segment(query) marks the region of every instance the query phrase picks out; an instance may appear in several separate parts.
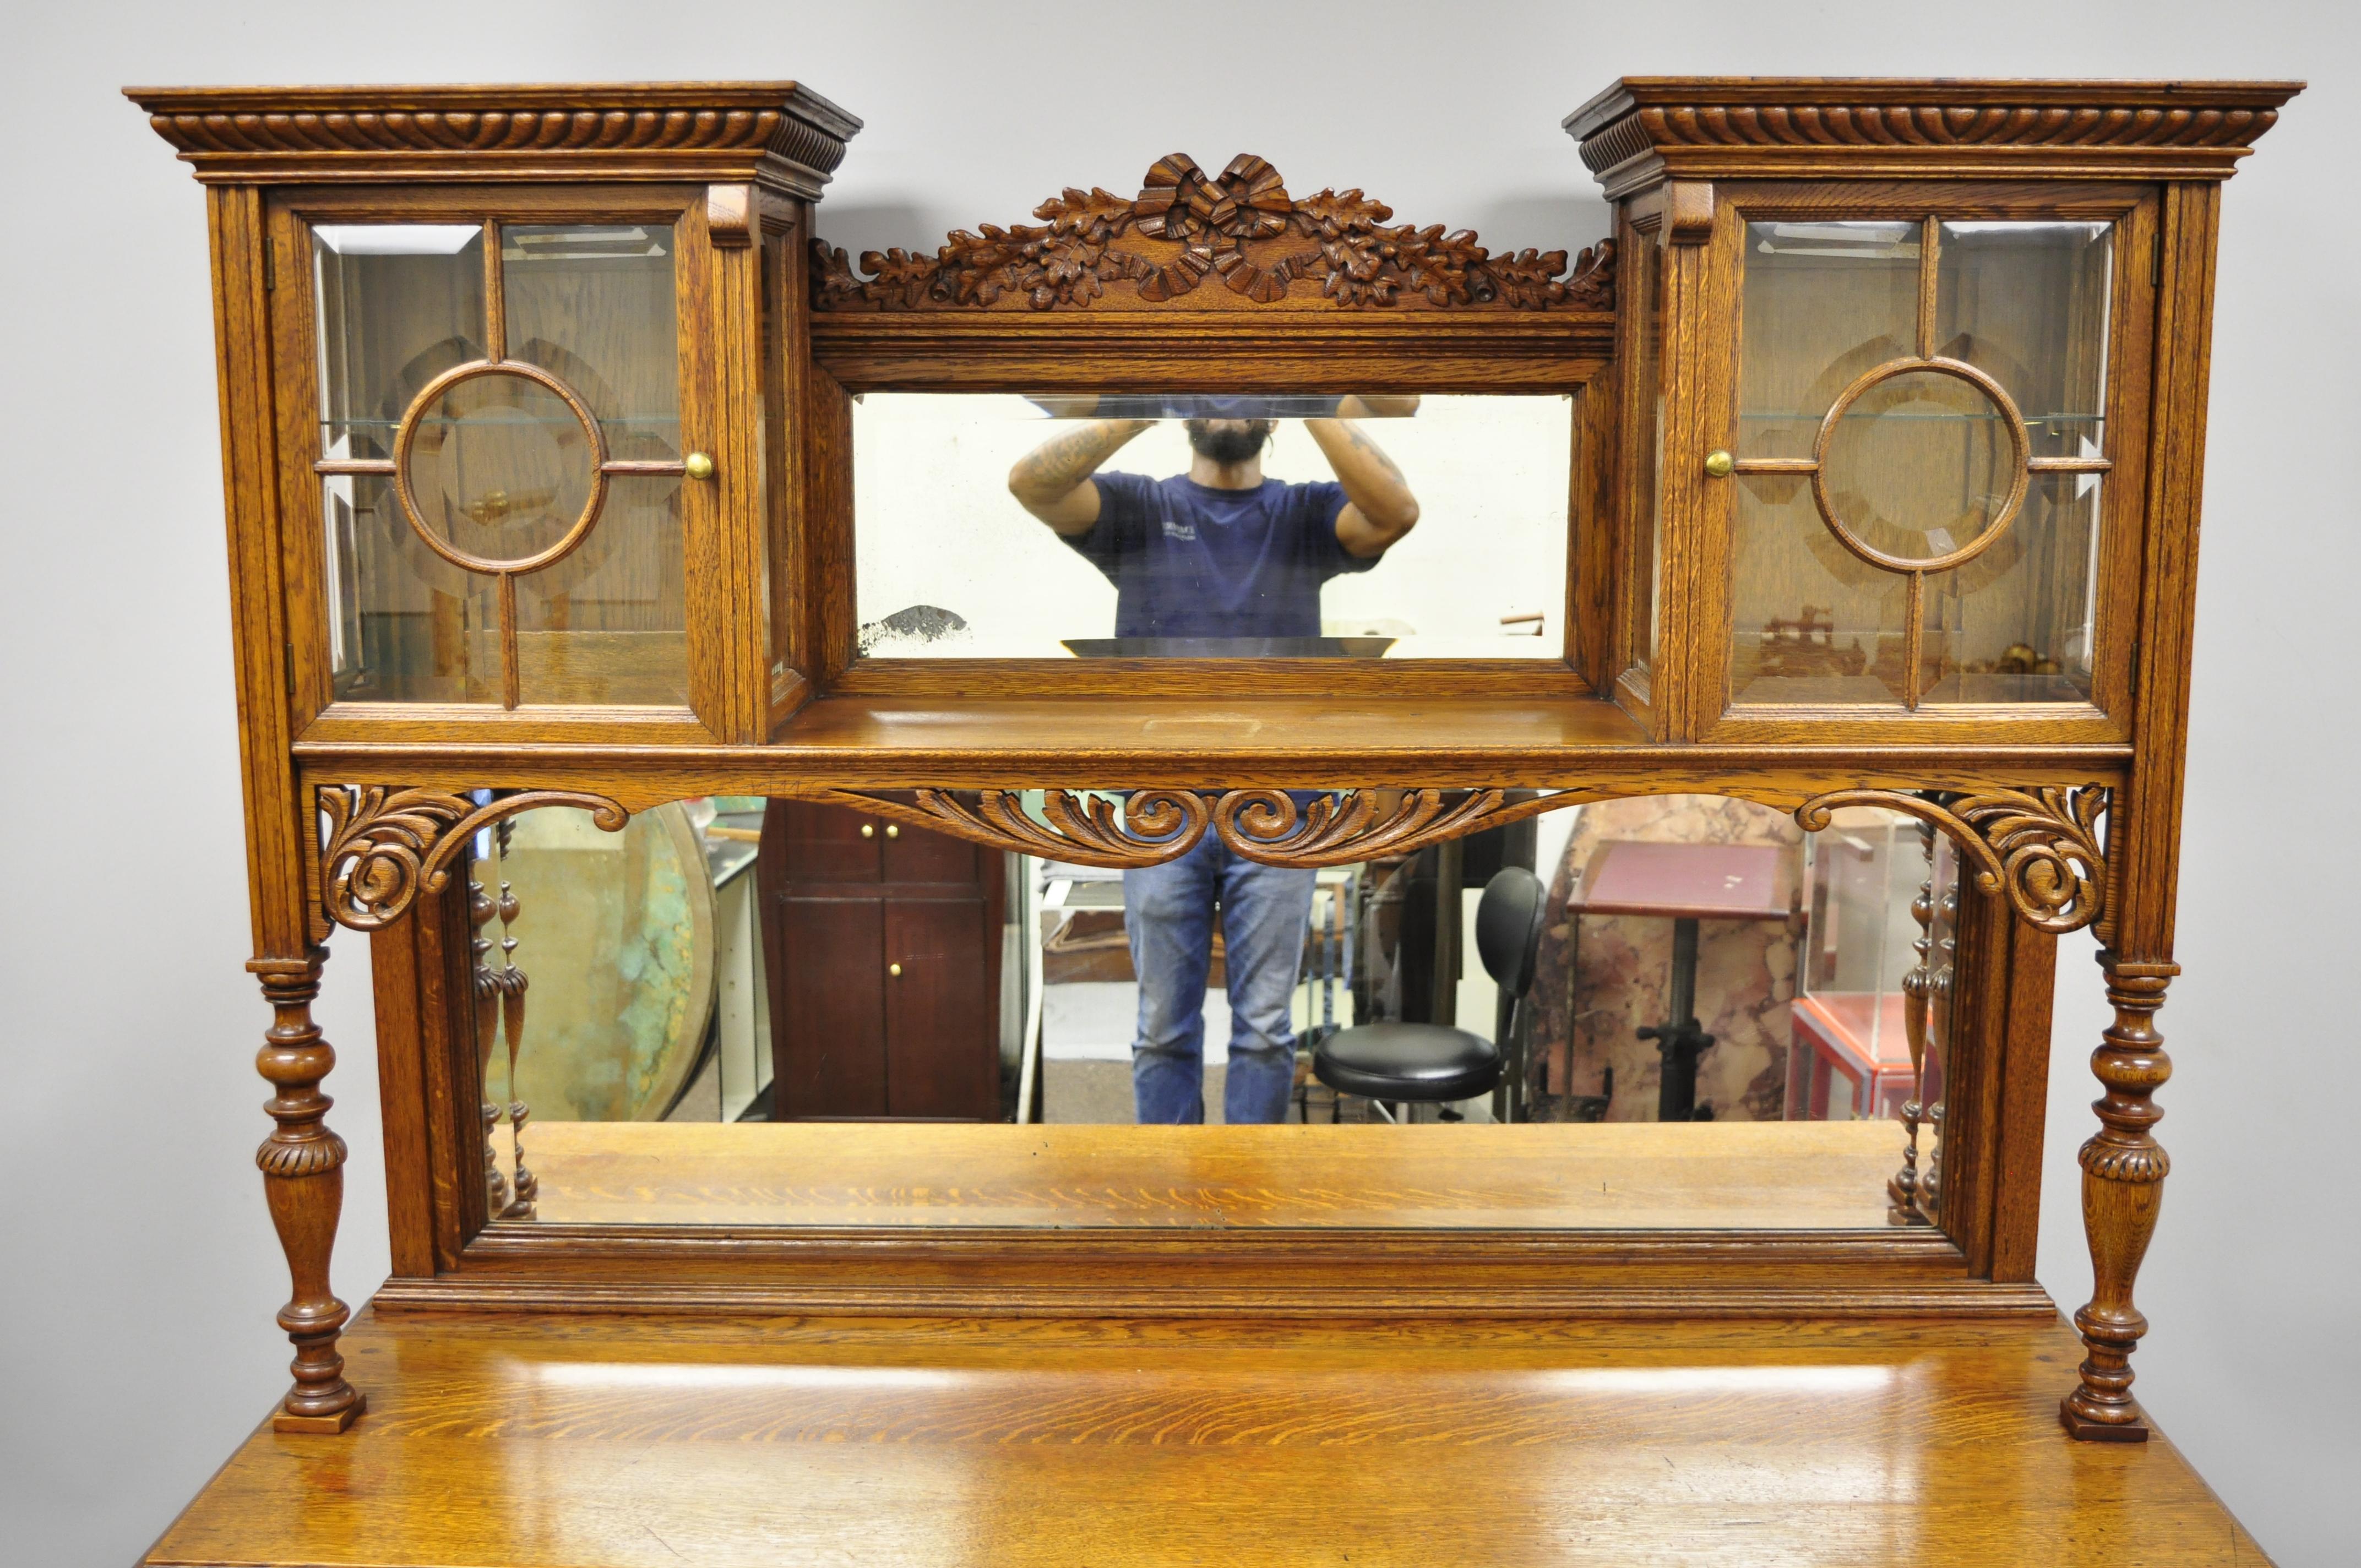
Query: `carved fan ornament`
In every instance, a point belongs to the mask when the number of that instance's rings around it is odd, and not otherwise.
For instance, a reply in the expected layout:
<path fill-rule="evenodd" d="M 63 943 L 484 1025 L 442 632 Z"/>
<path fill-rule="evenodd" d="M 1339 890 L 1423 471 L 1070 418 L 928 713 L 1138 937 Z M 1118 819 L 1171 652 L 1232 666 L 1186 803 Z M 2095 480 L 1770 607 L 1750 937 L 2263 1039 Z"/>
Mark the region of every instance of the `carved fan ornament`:
<path fill-rule="evenodd" d="M 988 308 L 1015 296 L 1038 310 L 1088 307 L 1115 283 L 1129 282 L 1141 301 L 1160 304 L 1190 294 L 1211 275 L 1255 304 L 1285 300 L 1296 280 L 1318 280 L 1322 295 L 1340 306 L 1388 306 L 1413 298 L 1435 308 L 1496 307 L 1612 312 L 1615 252 L 1610 240 L 1579 252 L 1570 271 L 1563 250 L 1493 255 L 1471 231 L 1389 225 L 1392 210 L 1356 189 L 1293 199 L 1268 160 L 1241 153 L 1215 176 L 1177 152 L 1151 167 L 1137 198 L 1071 188 L 1034 209 L 1042 225 L 954 232 L 932 257 L 896 249 L 862 253 L 856 274 L 842 250 L 811 240 L 814 307 L 819 311 Z"/>

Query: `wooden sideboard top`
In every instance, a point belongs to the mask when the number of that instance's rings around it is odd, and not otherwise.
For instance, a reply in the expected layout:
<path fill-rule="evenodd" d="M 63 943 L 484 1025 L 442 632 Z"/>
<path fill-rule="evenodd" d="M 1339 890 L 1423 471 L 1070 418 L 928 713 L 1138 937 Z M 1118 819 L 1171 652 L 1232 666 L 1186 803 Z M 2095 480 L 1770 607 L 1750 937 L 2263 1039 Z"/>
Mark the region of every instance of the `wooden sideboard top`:
<path fill-rule="evenodd" d="M 2075 1443 L 2059 1428 L 2057 1399 L 2082 1350 L 2061 1322 L 1422 1322 L 1301 1324 L 1054 1319 L 932 1320 L 395 1314 L 368 1310 L 343 1341 L 369 1412 L 341 1438 L 256 1432 L 157 1544 L 150 1563 L 516 1564 L 516 1568 L 818 1563 L 1645 1563 L 2254 1565 L 2268 1561 L 2170 1443 Z"/>

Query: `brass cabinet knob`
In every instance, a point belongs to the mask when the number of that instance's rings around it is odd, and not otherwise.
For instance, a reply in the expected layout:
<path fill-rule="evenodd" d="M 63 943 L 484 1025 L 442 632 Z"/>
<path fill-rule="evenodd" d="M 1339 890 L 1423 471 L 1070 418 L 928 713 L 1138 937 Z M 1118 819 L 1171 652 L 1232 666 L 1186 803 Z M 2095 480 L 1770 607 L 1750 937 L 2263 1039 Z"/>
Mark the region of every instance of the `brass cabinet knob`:
<path fill-rule="evenodd" d="M 903 971 L 902 967 L 898 962 L 889 963 L 888 970 L 889 977 L 899 978 Z"/>
<path fill-rule="evenodd" d="M 1704 471 L 1709 477 L 1718 478 L 1729 477 L 1734 470 L 1734 461 L 1730 453 L 1726 450 L 1717 449 L 1707 455 L 1704 465 Z"/>
<path fill-rule="evenodd" d="M 700 452 L 690 452 L 684 460 L 684 470 L 687 477 L 700 481 L 711 478 L 715 471 L 713 460 L 707 455 Z"/>
<path fill-rule="evenodd" d="M 865 839 L 873 838 L 875 829 L 873 824 L 862 823 L 860 828 L 860 836 Z"/>
<path fill-rule="evenodd" d="M 889 824 L 884 828 L 885 837 L 889 839 L 895 839 L 898 838 L 898 826 Z"/>

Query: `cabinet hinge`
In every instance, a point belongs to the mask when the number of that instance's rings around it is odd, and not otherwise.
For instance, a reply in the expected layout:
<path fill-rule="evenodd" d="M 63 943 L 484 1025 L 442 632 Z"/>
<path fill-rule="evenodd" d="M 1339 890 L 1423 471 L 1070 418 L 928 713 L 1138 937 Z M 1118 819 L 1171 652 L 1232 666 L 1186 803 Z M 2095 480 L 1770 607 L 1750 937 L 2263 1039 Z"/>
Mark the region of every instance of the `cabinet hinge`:
<path fill-rule="evenodd" d="M 2161 289 L 2164 280 L 2165 258 L 2165 236 L 2160 227 L 2153 236 L 2151 286 Z"/>
<path fill-rule="evenodd" d="M 283 663 L 286 693 L 291 699 L 296 694 L 297 686 L 294 654 L 291 643 L 282 644 Z"/>
<path fill-rule="evenodd" d="M 262 286 L 266 291 L 275 291 L 276 284 L 275 246 L 267 243 L 261 254 L 261 266 Z"/>

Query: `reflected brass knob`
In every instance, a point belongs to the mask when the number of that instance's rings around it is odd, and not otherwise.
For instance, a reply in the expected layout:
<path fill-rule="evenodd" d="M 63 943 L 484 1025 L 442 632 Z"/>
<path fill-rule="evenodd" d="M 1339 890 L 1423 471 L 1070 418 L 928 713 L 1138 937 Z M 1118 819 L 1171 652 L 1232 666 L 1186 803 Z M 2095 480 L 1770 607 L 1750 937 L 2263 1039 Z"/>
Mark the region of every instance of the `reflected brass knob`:
<path fill-rule="evenodd" d="M 1729 477 L 1734 470 L 1734 460 L 1728 451 L 1719 449 L 1708 455 L 1704 464 L 1704 470 L 1708 476 L 1718 478 Z"/>
<path fill-rule="evenodd" d="M 888 824 L 884 830 L 887 839 L 895 839 L 898 838 L 898 826 Z"/>
<path fill-rule="evenodd" d="M 715 465 L 708 455 L 698 452 L 691 452 L 684 459 L 684 470 L 687 477 L 700 481 L 711 478 L 715 471 Z"/>
<path fill-rule="evenodd" d="M 888 972 L 891 977 L 898 978 L 903 974 L 902 967 L 898 962 L 889 963 Z"/>
<path fill-rule="evenodd" d="M 873 838 L 875 830 L 873 825 L 863 823 L 860 828 L 860 836 L 865 839 Z"/>

